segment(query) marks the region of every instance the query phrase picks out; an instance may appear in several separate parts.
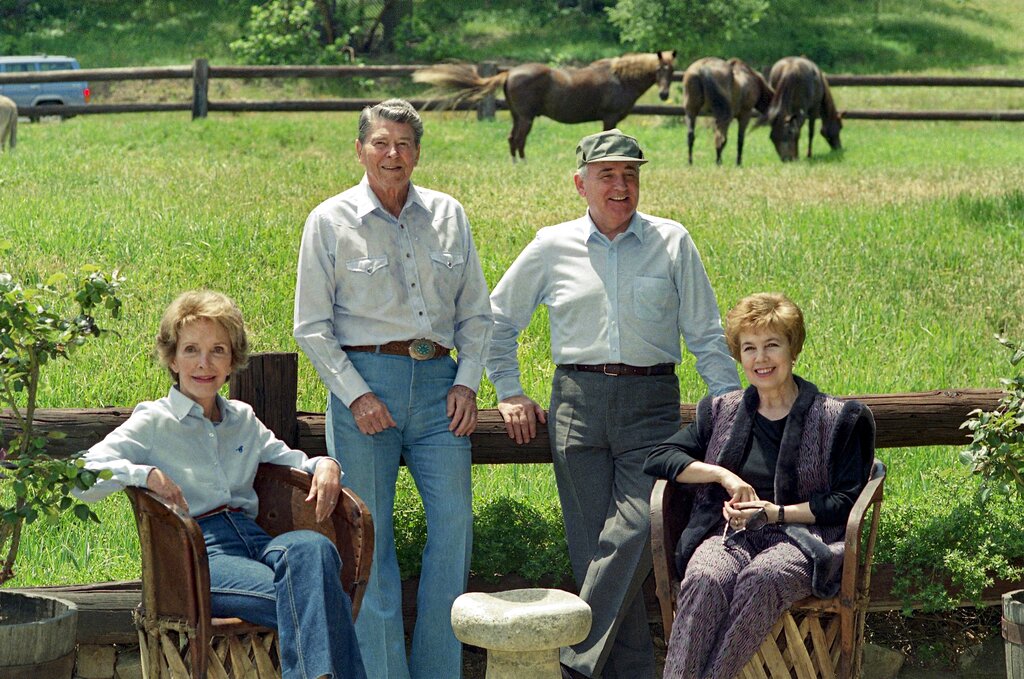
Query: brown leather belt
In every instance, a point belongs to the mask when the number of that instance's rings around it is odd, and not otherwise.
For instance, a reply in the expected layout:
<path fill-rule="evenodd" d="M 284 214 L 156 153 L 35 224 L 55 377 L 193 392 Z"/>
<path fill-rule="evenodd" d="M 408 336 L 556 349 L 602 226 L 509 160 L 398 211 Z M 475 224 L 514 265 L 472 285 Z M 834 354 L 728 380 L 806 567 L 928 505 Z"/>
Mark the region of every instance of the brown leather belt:
<path fill-rule="evenodd" d="M 368 352 L 410 356 L 417 360 L 426 360 L 448 356 L 452 350 L 428 339 L 415 339 L 406 341 L 394 341 L 379 345 L 342 346 L 342 350 L 349 351 Z"/>
<path fill-rule="evenodd" d="M 659 376 L 674 374 L 674 364 L 670 363 L 657 364 L 652 366 L 634 366 L 626 364 L 617 363 L 615 364 L 560 364 L 557 368 L 569 370 L 600 373 L 611 376 Z"/>
<path fill-rule="evenodd" d="M 242 512 L 242 509 L 226 505 L 222 505 L 192 518 L 195 520 L 206 518 L 223 512 Z"/>

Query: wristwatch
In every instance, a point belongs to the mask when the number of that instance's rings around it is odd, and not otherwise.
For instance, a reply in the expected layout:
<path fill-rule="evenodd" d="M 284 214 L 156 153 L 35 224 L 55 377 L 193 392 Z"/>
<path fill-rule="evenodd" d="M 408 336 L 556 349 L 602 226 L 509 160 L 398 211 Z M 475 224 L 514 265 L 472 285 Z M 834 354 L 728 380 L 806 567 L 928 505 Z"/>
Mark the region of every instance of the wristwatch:
<path fill-rule="evenodd" d="M 785 523 L 785 509 L 784 505 L 777 504 L 777 514 L 776 523 L 779 524 Z"/>

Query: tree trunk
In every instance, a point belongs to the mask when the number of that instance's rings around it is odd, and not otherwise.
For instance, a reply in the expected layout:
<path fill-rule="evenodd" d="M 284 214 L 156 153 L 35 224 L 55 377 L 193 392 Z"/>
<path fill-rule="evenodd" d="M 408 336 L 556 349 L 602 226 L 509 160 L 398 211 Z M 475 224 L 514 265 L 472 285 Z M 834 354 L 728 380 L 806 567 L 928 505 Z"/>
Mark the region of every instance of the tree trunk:
<path fill-rule="evenodd" d="M 380 19 L 383 31 L 380 47 L 381 51 L 392 52 L 395 48 L 395 38 L 397 30 L 403 21 L 411 20 L 413 9 L 412 0 L 386 0 Z"/>

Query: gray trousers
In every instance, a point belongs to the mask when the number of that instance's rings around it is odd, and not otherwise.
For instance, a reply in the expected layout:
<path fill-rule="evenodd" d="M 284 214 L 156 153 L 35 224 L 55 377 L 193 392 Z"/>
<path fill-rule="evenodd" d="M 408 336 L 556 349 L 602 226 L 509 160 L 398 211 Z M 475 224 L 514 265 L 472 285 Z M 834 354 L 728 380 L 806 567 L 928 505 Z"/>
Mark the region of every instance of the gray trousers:
<path fill-rule="evenodd" d="M 590 677 L 609 679 L 648 679 L 654 676 L 654 654 L 641 587 L 651 570 L 649 499 L 654 479 L 643 473 L 642 466 L 650 449 L 676 432 L 680 426 L 678 381 L 676 376 L 614 376 L 557 369 L 553 378 L 549 426 L 553 463 L 561 502 L 572 569 L 581 597 L 592 607 L 592 627 L 587 639 L 561 651 L 561 662 Z"/>

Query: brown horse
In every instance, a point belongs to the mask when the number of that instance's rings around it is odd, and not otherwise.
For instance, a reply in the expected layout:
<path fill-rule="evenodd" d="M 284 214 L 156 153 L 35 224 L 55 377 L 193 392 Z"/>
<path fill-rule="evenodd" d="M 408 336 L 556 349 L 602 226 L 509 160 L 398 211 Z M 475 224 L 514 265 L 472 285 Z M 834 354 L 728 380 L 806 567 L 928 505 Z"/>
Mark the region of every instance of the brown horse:
<path fill-rule="evenodd" d="M 812 61 L 804 57 L 785 57 L 774 64 L 769 75 L 769 82 L 776 92 L 768 111 L 767 120 L 771 127 L 771 138 L 781 159 L 785 162 L 799 158 L 798 142 L 803 121 L 808 119 L 809 127 L 807 157 L 811 158 L 815 123 L 819 117 L 822 121 L 821 133 L 832 149 L 841 149 L 840 134 L 842 126 L 841 117 L 834 103 L 826 77 Z"/>
<path fill-rule="evenodd" d="M 413 76 L 414 81 L 433 84 L 439 91 L 455 93 L 451 101 L 477 100 L 502 87 L 513 121 L 509 144 L 513 160 L 524 157 L 525 143 L 535 117 L 543 115 L 562 123 L 574 123 L 601 120 L 605 130 L 613 129 L 629 112 L 638 98 L 653 84 L 658 83 L 660 99 L 668 99 L 676 51 L 662 51 L 654 53 L 628 54 L 619 57 L 603 59 L 581 68 L 556 69 L 537 63 L 524 64 L 490 77 L 480 77 L 474 66 L 466 64 L 444 64 L 417 71 Z"/>
<path fill-rule="evenodd" d="M 698 59 L 686 69 L 683 80 L 684 106 L 687 123 L 688 158 L 691 165 L 696 119 L 699 113 L 711 112 L 715 122 L 715 136 L 716 162 L 721 165 L 723 148 L 726 144 L 728 127 L 734 117 L 738 125 L 737 156 L 737 165 L 741 165 L 745 133 L 754 109 L 765 114 L 772 97 L 772 91 L 764 77 L 736 58 L 727 61 L 714 57 Z"/>
<path fill-rule="evenodd" d="M 17 139 L 17 131 L 18 111 L 15 102 L 8 97 L 0 95 L 0 151 L 4 151 L 7 146 L 13 151 L 16 145 Z"/>

